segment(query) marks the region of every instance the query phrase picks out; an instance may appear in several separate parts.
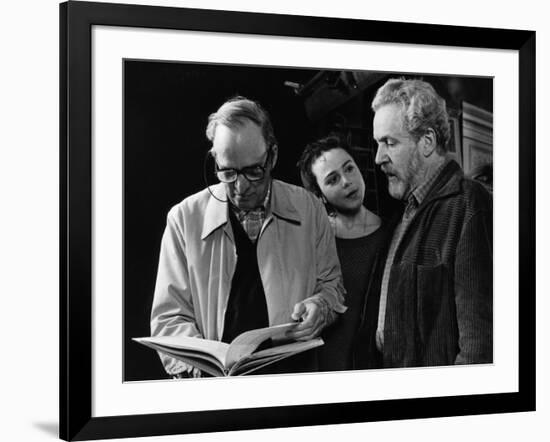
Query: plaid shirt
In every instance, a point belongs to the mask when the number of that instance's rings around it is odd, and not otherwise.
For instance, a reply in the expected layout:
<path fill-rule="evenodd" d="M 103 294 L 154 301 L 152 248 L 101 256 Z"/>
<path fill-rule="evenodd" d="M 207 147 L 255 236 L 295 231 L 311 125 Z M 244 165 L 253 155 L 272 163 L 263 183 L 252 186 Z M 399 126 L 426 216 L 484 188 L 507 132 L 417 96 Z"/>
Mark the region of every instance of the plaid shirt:
<path fill-rule="evenodd" d="M 426 197 L 434 183 L 449 161 L 448 158 L 421 184 L 414 189 L 409 195 L 407 199 L 407 203 L 401 221 L 397 226 L 394 232 L 390 245 L 386 261 L 381 285 L 381 289 L 378 320 L 378 324 L 376 334 L 376 344 L 378 349 L 382 352 L 384 344 L 384 332 L 386 305 L 390 272 L 394 259 L 397 248 L 403 237 L 403 236 L 415 215 L 419 206 Z"/>
<path fill-rule="evenodd" d="M 252 242 L 256 242 L 262 227 L 268 215 L 270 206 L 271 184 L 262 205 L 257 208 L 249 210 L 242 210 L 231 204 L 232 209 L 243 228 Z"/>

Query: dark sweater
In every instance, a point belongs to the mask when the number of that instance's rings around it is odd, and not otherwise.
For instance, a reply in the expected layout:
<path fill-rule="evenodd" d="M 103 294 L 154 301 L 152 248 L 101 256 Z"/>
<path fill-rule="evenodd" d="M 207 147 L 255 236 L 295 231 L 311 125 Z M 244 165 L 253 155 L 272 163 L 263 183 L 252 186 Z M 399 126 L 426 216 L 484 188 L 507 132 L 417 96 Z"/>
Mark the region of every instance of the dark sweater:
<path fill-rule="evenodd" d="M 240 334 L 246 331 L 269 326 L 268 315 L 264 289 L 261 279 L 256 252 L 256 243 L 251 241 L 233 213 L 230 209 L 230 220 L 234 234 L 237 257 L 237 262 L 232 281 L 225 317 L 222 341 L 228 343 Z"/>
<path fill-rule="evenodd" d="M 237 257 L 237 262 L 232 281 L 231 290 L 225 315 L 223 336 L 221 341 L 229 343 L 240 334 L 246 331 L 269 326 L 268 313 L 264 290 L 259 269 L 256 251 L 256 243 L 251 241 L 234 214 L 230 210 L 230 220 L 234 234 Z M 267 366 L 255 371 L 253 375 L 310 372 L 317 371 L 317 352 L 313 349 Z M 273 344 L 269 340 L 264 342 L 258 347 L 257 351 L 270 347 Z"/>
<path fill-rule="evenodd" d="M 380 286 L 375 269 L 378 255 L 388 239 L 384 228 L 380 228 L 371 234 L 360 238 L 348 239 L 336 238 L 337 251 L 341 265 L 343 280 L 346 291 L 346 305 L 349 309 L 339 317 L 338 322 L 326 330 L 323 334 L 325 345 L 319 348 L 319 368 L 323 371 L 344 370 L 362 368 L 373 368 L 381 365 L 380 356 L 372 353 L 375 348 L 374 338 L 376 329 Z"/>

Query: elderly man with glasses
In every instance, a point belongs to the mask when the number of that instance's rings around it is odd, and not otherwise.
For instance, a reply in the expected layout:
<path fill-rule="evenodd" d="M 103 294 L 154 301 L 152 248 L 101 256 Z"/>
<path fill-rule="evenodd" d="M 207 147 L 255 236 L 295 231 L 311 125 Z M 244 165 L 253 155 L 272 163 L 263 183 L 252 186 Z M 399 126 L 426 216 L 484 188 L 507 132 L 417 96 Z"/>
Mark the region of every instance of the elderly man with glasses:
<path fill-rule="evenodd" d="M 278 156 L 278 148 L 268 113 L 257 103 L 242 97 L 236 97 L 224 103 L 209 119 L 206 134 L 212 145 L 210 152 L 215 162 L 215 174 L 221 182 L 185 199 L 170 210 L 162 243 L 151 320 L 152 335 L 184 335 L 228 342 L 247 330 L 296 321 L 297 325 L 288 335 L 289 339 L 308 340 L 317 336 L 345 310 L 340 268 L 335 248 L 334 238 L 321 203 L 305 189 L 272 179 L 272 171 Z M 160 353 L 167 374 L 178 377 L 197 376 L 199 370 Z M 308 361 L 309 369 L 314 369 L 314 363 Z M 295 366 L 291 371 L 301 371 Z"/>

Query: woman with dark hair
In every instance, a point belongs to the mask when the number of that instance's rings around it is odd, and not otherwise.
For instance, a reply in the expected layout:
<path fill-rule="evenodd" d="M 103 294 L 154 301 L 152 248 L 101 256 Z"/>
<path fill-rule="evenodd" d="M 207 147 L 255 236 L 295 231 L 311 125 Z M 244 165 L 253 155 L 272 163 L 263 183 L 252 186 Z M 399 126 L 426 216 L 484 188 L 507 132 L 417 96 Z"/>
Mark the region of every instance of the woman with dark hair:
<path fill-rule="evenodd" d="M 378 312 L 380 280 L 379 255 L 385 248 L 388 238 L 380 218 L 364 206 L 365 183 L 362 175 L 346 144 L 337 136 L 330 136 L 307 145 L 298 164 L 304 187 L 323 200 L 335 235 L 338 254 L 341 263 L 344 285 L 347 291 L 346 302 L 348 309 L 340 318 L 338 322 L 326 330 L 323 336 L 326 345 L 319 348 L 319 369 L 325 371 L 381 367 L 381 356 L 376 349 L 375 340 Z"/>

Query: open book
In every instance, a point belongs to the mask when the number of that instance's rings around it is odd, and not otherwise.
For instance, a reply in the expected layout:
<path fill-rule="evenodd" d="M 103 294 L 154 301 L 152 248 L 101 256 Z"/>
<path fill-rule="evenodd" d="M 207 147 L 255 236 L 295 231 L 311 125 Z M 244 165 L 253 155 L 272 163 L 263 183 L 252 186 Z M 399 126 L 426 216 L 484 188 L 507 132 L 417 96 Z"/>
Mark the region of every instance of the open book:
<path fill-rule="evenodd" d="M 323 345 L 323 339 L 317 338 L 307 341 L 297 341 L 289 342 L 284 333 L 296 327 L 297 323 L 289 323 L 280 325 L 248 331 L 239 335 L 229 344 L 223 342 L 183 336 L 164 336 L 140 338 L 133 338 L 135 341 L 187 363 L 201 370 L 214 376 L 224 376 L 245 375 L 265 366 L 313 348 Z M 268 339 L 272 339 L 272 347 L 255 352 L 259 345 Z"/>

